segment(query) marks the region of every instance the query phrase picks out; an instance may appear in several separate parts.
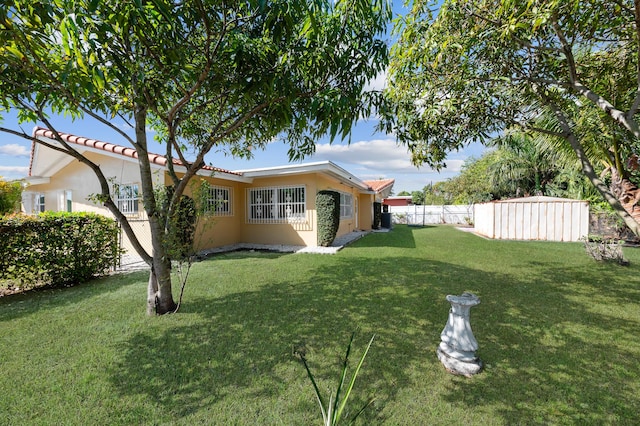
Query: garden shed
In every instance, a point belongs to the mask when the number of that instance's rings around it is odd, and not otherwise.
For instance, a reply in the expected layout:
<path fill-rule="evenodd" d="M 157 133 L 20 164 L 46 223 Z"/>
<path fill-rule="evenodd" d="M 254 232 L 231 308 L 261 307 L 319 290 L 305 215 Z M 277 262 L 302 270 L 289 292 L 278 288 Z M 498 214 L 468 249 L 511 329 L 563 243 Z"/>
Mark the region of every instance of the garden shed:
<path fill-rule="evenodd" d="M 589 206 L 587 201 L 541 196 L 535 196 L 484 203 L 475 205 L 474 209 L 475 229 L 478 234 L 494 239 L 536 240 L 575 242 L 589 234 Z"/>

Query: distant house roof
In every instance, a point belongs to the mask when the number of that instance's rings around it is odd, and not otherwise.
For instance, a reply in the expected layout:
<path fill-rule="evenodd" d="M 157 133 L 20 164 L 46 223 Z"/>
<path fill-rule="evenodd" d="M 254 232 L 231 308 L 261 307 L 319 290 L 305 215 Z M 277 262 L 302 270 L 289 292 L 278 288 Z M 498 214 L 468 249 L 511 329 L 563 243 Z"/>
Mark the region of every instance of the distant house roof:
<path fill-rule="evenodd" d="M 392 187 L 394 185 L 395 181 L 394 179 L 382 179 L 378 180 L 365 180 L 364 182 L 370 186 L 375 192 L 381 192 Z"/>
<path fill-rule="evenodd" d="M 404 206 L 411 205 L 413 200 L 411 196 L 389 196 L 383 200 L 383 204 L 385 204 L 391 206 Z"/>
<path fill-rule="evenodd" d="M 401 196 L 391 196 L 387 197 L 387 199 L 404 200 L 412 200 L 413 197 L 410 195 L 405 195 Z"/>
<path fill-rule="evenodd" d="M 232 171 L 206 165 L 198 173 L 203 174 L 214 172 L 221 174 L 227 179 L 247 182 L 251 182 L 253 178 L 260 177 L 289 175 L 316 172 L 321 172 L 334 177 L 339 181 L 366 193 L 380 194 L 384 198 L 391 190 L 394 183 L 393 179 L 363 181 L 344 169 L 329 161 L 290 165 L 246 170 Z M 67 143 L 79 146 L 91 151 L 137 159 L 138 155 L 135 149 L 97 140 L 59 132 L 59 137 Z M 39 144 L 32 142 L 28 179 L 35 181 L 41 178 L 48 178 L 65 165 L 73 161 L 73 157 L 61 152 L 48 156 L 47 161 L 41 161 L 38 171 L 34 168 Z M 33 137 L 39 139 L 46 138 L 50 140 L 52 144 L 58 144 L 53 131 L 40 127 L 35 127 L 33 131 Z M 164 155 L 148 153 L 150 163 L 162 168 L 166 167 L 168 160 Z M 171 161 L 179 170 L 185 167 L 180 160 L 175 158 Z"/>

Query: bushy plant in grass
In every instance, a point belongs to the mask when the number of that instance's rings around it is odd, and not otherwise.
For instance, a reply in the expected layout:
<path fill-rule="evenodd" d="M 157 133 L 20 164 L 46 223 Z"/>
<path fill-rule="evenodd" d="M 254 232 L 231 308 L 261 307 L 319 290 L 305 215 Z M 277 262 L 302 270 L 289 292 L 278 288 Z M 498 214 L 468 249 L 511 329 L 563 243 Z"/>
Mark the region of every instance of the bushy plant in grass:
<path fill-rule="evenodd" d="M 316 203 L 318 230 L 318 246 L 329 246 L 334 240 L 338 230 L 340 218 L 340 196 L 338 192 L 328 190 L 318 191 L 316 198 Z"/>
<path fill-rule="evenodd" d="M 629 261 L 624 256 L 622 249 L 623 241 L 603 238 L 596 236 L 592 236 L 587 238 L 584 238 L 585 250 L 591 257 L 597 261 L 613 262 L 623 266 L 629 266 Z"/>
<path fill-rule="evenodd" d="M 341 372 L 336 390 L 331 392 L 328 400 L 323 397 L 323 393 L 319 389 L 313 374 L 311 372 L 306 359 L 306 351 L 299 349 L 295 352 L 301 359 L 314 390 L 322 415 L 325 426 L 336 426 L 342 424 L 343 414 L 347 413 L 345 410 L 355 383 L 357 377 L 375 337 L 375 335 L 371 338 L 359 361 L 355 370 L 346 388 L 342 389 L 346 384 L 346 378 L 354 335 L 352 334 L 343 360 Z M 355 421 L 375 399 L 371 399 L 352 416 L 345 424 L 353 424 Z"/>

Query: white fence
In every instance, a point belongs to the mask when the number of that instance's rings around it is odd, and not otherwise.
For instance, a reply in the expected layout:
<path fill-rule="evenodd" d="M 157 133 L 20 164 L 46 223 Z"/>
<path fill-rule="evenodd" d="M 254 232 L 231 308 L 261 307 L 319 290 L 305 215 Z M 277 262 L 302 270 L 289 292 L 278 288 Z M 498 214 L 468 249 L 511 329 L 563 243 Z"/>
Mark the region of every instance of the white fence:
<path fill-rule="evenodd" d="M 529 240 L 565 241 L 577 241 L 589 233 L 589 207 L 586 201 L 563 199 L 547 197 L 530 197 L 497 202 L 479 204 L 475 205 L 475 228 L 476 232 L 489 238 L 502 239 Z"/>
<path fill-rule="evenodd" d="M 474 222 L 474 210 L 473 205 L 412 205 L 408 206 L 389 206 L 389 211 L 392 215 L 392 222 L 398 224 L 418 225 L 439 224 L 469 224 Z"/>

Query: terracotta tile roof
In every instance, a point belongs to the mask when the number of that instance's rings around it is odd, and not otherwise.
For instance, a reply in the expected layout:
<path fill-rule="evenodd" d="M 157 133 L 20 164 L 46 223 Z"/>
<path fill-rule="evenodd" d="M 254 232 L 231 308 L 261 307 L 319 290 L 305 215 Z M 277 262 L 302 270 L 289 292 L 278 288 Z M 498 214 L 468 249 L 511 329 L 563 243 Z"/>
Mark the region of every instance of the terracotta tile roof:
<path fill-rule="evenodd" d="M 374 191 L 378 193 L 386 189 L 391 186 L 395 183 L 395 179 L 382 179 L 378 180 L 368 180 L 362 181 L 366 184 Z"/>
<path fill-rule="evenodd" d="M 66 142 L 78 145 L 94 148 L 132 158 L 139 158 L 135 149 L 93 139 L 77 136 L 71 134 L 59 132 L 60 137 Z M 55 140 L 55 134 L 50 130 L 45 128 L 35 127 L 33 134 L 34 137 L 45 137 Z M 167 157 L 157 154 L 149 153 L 148 156 L 151 163 L 163 166 L 167 166 Z M 243 174 L 207 165 L 206 165 L 201 169 L 205 170 L 241 176 Z M 35 149 L 35 142 L 32 142 L 30 166 L 29 167 L 29 176 L 31 176 L 31 170 L 33 162 L 33 158 Z M 182 166 L 183 164 L 180 160 L 174 158 L 172 161 L 173 165 Z"/>

